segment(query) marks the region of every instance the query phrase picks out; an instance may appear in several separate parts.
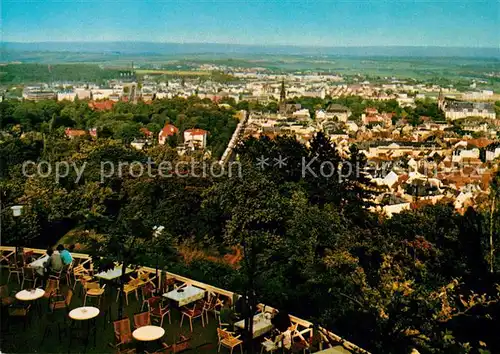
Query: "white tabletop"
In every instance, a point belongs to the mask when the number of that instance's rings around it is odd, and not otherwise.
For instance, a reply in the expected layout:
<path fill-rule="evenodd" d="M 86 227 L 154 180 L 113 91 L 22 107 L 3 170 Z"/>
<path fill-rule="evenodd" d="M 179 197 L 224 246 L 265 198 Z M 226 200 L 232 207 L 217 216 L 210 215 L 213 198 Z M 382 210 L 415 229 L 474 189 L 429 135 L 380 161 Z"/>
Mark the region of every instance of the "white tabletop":
<path fill-rule="evenodd" d="M 30 301 L 38 299 L 42 297 L 45 293 L 46 292 L 42 289 L 37 288 L 32 291 L 26 290 L 19 291 L 15 296 L 17 300 L 24 301 Z"/>
<path fill-rule="evenodd" d="M 256 338 L 261 336 L 265 334 L 270 331 L 273 327 L 273 324 L 272 324 L 270 319 L 267 319 L 263 313 L 259 313 L 259 314 L 253 316 L 253 338 Z M 244 330 L 245 326 L 245 321 L 244 319 L 234 323 L 234 326 Z"/>
<path fill-rule="evenodd" d="M 48 255 L 44 255 L 44 256 L 30 263 L 29 266 L 34 268 L 38 268 L 43 267 L 44 264 L 47 260 L 48 262 L 49 257 Z"/>
<path fill-rule="evenodd" d="M 89 306 L 87 307 L 81 307 L 74 309 L 69 313 L 69 317 L 74 320 L 86 320 L 94 318 L 98 316 L 100 311 L 98 308 Z"/>
<path fill-rule="evenodd" d="M 105 272 L 101 272 L 95 275 L 95 277 L 96 277 L 108 280 L 116 279 L 122 275 L 122 267 L 120 266 L 116 266 L 116 267 L 112 269 Z M 127 274 L 133 272 L 133 270 L 129 268 L 127 268 L 125 274 Z"/>
<path fill-rule="evenodd" d="M 183 306 L 195 301 L 199 300 L 203 298 L 205 293 L 205 290 L 190 285 L 187 286 L 180 289 L 176 289 L 165 294 L 163 296 L 170 299 L 178 302 L 179 306 Z M 180 293 L 179 290 L 183 290 Z"/>
<path fill-rule="evenodd" d="M 162 327 L 149 325 L 150 326 L 144 326 L 137 329 L 133 331 L 133 336 L 136 340 L 141 341 L 152 341 L 156 340 L 160 338 L 165 334 L 165 330 Z"/>

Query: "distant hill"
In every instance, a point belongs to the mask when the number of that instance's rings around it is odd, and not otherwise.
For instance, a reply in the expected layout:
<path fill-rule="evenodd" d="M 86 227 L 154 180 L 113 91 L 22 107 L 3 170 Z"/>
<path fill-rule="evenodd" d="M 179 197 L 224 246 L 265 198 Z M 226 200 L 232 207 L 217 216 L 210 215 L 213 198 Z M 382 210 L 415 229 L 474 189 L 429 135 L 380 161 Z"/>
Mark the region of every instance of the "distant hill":
<path fill-rule="evenodd" d="M 376 56 L 399 57 L 455 57 L 478 58 L 500 58 L 500 48 L 471 48 L 449 47 L 399 47 L 395 46 L 381 47 L 334 47 L 278 46 L 221 44 L 207 43 L 165 43 L 143 42 L 34 42 L 30 43 L 12 42 L 1 42 L 1 48 L 3 52 L 38 52 L 42 51 L 53 52 L 107 53 L 117 54 L 150 55 L 208 54 L 263 54 L 286 55 L 315 55 L 372 57 Z"/>

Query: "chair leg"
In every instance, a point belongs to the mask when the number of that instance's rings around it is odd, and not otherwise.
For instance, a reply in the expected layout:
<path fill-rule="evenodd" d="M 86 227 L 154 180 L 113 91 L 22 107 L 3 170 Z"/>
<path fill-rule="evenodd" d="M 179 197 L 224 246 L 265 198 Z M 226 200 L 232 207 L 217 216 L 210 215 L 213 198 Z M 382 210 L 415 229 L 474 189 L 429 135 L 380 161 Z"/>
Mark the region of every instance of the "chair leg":
<path fill-rule="evenodd" d="M 171 317 L 170 312 L 168 312 L 169 324 L 171 324 Z"/>
<path fill-rule="evenodd" d="M 192 317 L 190 317 L 190 328 L 191 332 L 193 332 L 192 321 Z"/>
<path fill-rule="evenodd" d="M 116 301 L 114 302 L 118 302 L 119 297 L 120 293 L 120 292 L 119 288 L 117 292 Z"/>
<path fill-rule="evenodd" d="M 182 327 L 184 316 L 184 314 L 182 314 L 181 318 L 180 327 Z"/>
<path fill-rule="evenodd" d="M 234 347 L 231 347 L 230 354 L 234 353 L 233 352 Z"/>
<path fill-rule="evenodd" d="M 243 347 L 241 343 L 240 342 L 240 346 L 241 354 L 243 354 Z"/>
<path fill-rule="evenodd" d="M 218 349 L 218 353 L 219 351 L 220 353 L 221 343 L 219 343 Z"/>

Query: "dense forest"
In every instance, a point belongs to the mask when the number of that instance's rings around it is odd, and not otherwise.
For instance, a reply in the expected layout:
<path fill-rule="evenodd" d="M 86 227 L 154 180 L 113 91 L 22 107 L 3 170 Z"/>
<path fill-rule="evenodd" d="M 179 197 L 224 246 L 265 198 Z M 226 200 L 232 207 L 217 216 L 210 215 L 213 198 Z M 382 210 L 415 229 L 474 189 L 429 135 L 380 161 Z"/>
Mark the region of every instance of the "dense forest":
<path fill-rule="evenodd" d="M 181 130 L 196 126 L 210 131 L 210 147 L 216 154 L 225 147 L 237 122 L 233 117 L 235 111 L 196 99 L 178 99 L 144 104 L 117 104 L 110 112 L 96 112 L 89 109 L 86 102 L 56 103 L 2 102 L 0 149 L 2 221 L 2 243 L 47 247 L 69 232 L 78 235 L 78 244 L 90 252 L 155 266 L 153 251 L 160 253 L 162 268 L 249 296 L 251 304 L 260 301 L 319 324 L 374 353 L 408 353 L 415 347 L 422 353 L 500 353 L 499 326 L 500 300 L 500 257 L 497 250 L 500 239 L 500 175 L 498 171 L 491 183 L 489 199 L 462 215 L 455 212 L 453 205 L 442 204 L 404 212 L 389 219 L 370 212 L 370 185 L 359 170 L 343 173 L 348 164 L 361 169 L 366 160 L 353 145 L 348 156 L 340 156 L 324 135 L 319 132 L 307 147 L 288 137 L 252 139 L 242 142 L 238 149 L 241 174 L 230 176 L 228 172 L 195 178 L 199 164 L 184 164 L 184 176 L 161 177 L 156 171 L 161 161 L 199 162 L 197 156 L 179 156 L 171 146 L 151 146 L 141 152 L 126 145 L 143 125 L 156 132 L 168 121 Z M 143 162 L 153 160 L 153 174 L 127 173 L 102 176 L 102 163 Z M 243 258 L 236 266 L 201 258 L 187 262 L 181 257 L 180 249 L 191 249 L 221 258 L 236 247 L 242 250 Z M 62 132 L 67 126 L 79 128 L 98 127 L 103 134 L 95 140 L 89 136 L 67 139 Z M 8 207 L 20 202 L 27 212 L 15 223 Z M 54 167 L 65 160 L 72 166 L 65 175 L 55 179 Z M 41 174 L 22 165 L 25 161 L 47 162 Z M 152 239 L 150 230 L 159 224 L 165 228 L 161 238 Z M 303 175 L 302 161 L 313 161 L 310 174 Z M 334 170 L 327 176 L 320 172 L 325 162 Z M 269 165 L 255 165 L 262 156 L 269 158 Z M 286 157 L 286 166 L 276 166 L 279 157 Z M 49 165 L 53 174 L 45 173 Z M 73 166 L 83 171 L 81 176 Z"/>

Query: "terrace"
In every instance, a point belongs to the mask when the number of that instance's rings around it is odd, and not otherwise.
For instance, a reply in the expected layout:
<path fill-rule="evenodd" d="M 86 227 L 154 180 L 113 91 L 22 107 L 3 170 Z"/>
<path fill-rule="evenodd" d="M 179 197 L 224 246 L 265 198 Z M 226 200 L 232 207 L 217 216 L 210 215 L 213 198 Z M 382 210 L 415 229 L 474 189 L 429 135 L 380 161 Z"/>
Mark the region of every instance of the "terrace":
<path fill-rule="evenodd" d="M 127 344 L 113 348 L 117 343 L 114 326 L 118 319 L 118 310 L 116 278 L 120 271 L 101 273 L 94 269 L 91 258 L 85 254 L 73 253 L 73 264 L 66 277 L 63 273 L 59 280 L 59 287 L 48 291 L 24 292 L 25 296 L 42 296 L 38 299 L 21 301 L 19 291 L 33 288 L 27 268 L 36 269 L 36 265 L 43 264 L 44 250 L 25 248 L 23 257 L 24 271 L 20 264 L 15 265 L 15 251 L 13 247 L 0 247 L 2 258 L 0 273 L 2 288 L 1 351 L 11 353 L 41 352 L 48 353 L 75 352 L 104 353 L 132 353 L 146 351 L 150 353 L 173 353 L 177 352 L 214 353 L 218 352 L 219 338 L 223 334 L 218 328 L 233 332 L 235 337 L 242 332 L 241 317 L 237 312 L 240 295 L 169 272 L 159 271 L 156 279 L 156 269 L 147 267 L 134 267 L 127 275 L 131 280 L 125 288 L 128 299 L 124 304 L 123 319 L 130 319 L 130 333 L 135 330 L 134 315 L 139 313 L 156 314 L 154 301 L 142 302 L 154 296 L 147 291 L 160 284 L 161 308 L 168 305 L 169 314 L 165 316 L 160 329 L 144 330 L 148 336 L 155 331 L 161 331 L 159 341 L 143 342 L 129 336 Z M 254 321 L 254 334 L 251 340 L 255 352 L 342 353 L 369 353 L 336 335 L 309 322 L 291 315 L 284 315 L 289 320 L 288 327 L 278 331 L 277 318 L 284 316 L 275 309 L 260 303 L 258 321 Z M 196 304 L 200 305 L 201 317 L 193 318 L 191 331 L 189 318 L 185 316 L 181 323 L 181 314 Z M 86 306 L 96 307 L 97 316 L 87 320 L 75 320 L 80 316 L 93 317 L 92 309 L 83 312 L 78 308 L 83 307 L 87 291 Z M 224 341 L 221 352 L 233 352 L 230 347 L 240 341 Z M 292 341 L 289 350 L 282 349 L 286 344 L 287 332 Z M 246 343 L 234 346 L 234 352 L 243 352 Z M 160 318 L 151 316 L 152 325 L 160 327 Z M 90 283 L 104 287 L 104 291 L 97 289 L 93 294 Z M 74 288 L 74 295 L 68 300 L 69 290 Z M 272 347 L 273 340 L 279 348 Z M 102 296 L 92 296 L 101 292 Z M 161 296 L 171 292 L 169 296 Z M 239 339 L 245 338 L 244 333 Z"/>

